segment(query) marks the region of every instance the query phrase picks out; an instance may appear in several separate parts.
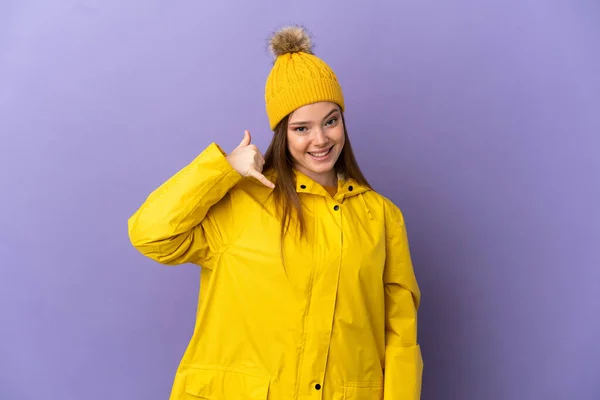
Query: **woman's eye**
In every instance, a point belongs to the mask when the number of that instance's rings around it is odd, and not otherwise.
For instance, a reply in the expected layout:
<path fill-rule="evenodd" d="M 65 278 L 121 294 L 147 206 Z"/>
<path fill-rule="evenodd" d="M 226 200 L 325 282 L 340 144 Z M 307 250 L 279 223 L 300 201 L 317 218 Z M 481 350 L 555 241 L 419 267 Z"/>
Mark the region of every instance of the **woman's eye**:
<path fill-rule="evenodd" d="M 331 119 L 328 121 L 327 121 L 326 125 L 333 125 L 336 121 L 337 123 L 337 118 L 333 118 Z"/>
<path fill-rule="evenodd" d="M 298 132 L 302 132 L 300 133 L 306 132 L 306 127 L 298 127 L 294 129 Z"/>

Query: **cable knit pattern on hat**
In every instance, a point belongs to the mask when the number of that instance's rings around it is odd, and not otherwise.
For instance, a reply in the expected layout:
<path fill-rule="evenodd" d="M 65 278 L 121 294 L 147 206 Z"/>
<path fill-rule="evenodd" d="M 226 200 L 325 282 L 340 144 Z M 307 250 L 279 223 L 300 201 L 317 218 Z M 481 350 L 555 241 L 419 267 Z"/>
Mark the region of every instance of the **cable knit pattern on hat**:
<path fill-rule="evenodd" d="M 341 87 L 334 72 L 323 60 L 312 54 L 311 41 L 306 31 L 302 27 L 294 26 L 284 28 L 275 33 L 270 40 L 270 47 L 276 59 L 266 81 L 265 94 L 266 110 L 272 131 L 282 119 L 293 111 L 305 105 L 323 101 L 335 102 L 344 111 L 344 100 Z"/>

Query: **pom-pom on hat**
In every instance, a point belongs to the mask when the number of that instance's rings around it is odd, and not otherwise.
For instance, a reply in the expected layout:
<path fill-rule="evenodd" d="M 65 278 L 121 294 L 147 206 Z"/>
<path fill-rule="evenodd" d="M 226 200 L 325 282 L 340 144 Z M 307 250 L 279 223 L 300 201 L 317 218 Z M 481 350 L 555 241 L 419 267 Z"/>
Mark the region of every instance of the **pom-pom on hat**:
<path fill-rule="evenodd" d="M 276 31 L 269 39 L 269 49 L 275 58 L 274 64 L 269 74 L 266 82 L 265 93 L 266 110 L 272 131 L 286 115 L 305 105 L 323 101 L 336 102 L 344 112 L 344 100 L 341 87 L 333 70 L 322 60 L 313 54 L 311 38 L 305 28 L 298 26 L 289 26 Z"/>

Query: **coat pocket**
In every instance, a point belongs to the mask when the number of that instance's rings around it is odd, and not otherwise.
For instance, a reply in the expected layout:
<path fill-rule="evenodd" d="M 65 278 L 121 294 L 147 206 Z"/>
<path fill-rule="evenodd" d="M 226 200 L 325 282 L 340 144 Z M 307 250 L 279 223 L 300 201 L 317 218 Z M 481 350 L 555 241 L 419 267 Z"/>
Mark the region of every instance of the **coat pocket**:
<path fill-rule="evenodd" d="M 188 371 L 185 386 L 186 400 L 208 399 L 209 400 L 266 400 L 268 395 L 270 380 L 269 376 L 262 376 L 233 371 L 210 369 L 199 369 L 195 368 Z"/>
<path fill-rule="evenodd" d="M 382 400 L 384 393 L 384 388 L 382 383 L 367 383 L 349 383 L 344 386 L 344 400 Z"/>

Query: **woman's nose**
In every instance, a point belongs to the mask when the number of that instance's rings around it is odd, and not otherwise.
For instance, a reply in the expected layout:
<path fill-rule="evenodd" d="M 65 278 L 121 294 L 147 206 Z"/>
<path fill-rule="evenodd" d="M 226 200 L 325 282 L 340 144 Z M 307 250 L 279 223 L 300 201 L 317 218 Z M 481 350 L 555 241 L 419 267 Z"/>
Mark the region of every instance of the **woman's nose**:
<path fill-rule="evenodd" d="M 322 129 L 317 129 L 315 135 L 314 140 L 313 140 L 315 144 L 326 144 L 328 141 L 328 137 L 327 137 Z"/>

